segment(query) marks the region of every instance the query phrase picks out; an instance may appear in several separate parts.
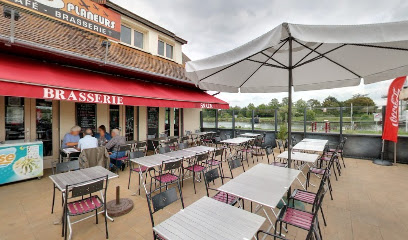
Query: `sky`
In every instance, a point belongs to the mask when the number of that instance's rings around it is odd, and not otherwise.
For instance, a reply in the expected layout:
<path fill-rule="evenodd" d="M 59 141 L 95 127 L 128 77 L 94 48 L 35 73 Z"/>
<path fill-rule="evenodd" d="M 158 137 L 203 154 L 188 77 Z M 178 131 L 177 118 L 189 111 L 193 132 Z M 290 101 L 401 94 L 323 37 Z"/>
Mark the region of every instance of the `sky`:
<path fill-rule="evenodd" d="M 408 1 L 398 0 L 343 0 L 339 1 L 325 0 L 279 0 L 183 0 L 112 0 L 112 1 L 145 18 L 173 32 L 178 36 L 189 41 L 183 48 L 183 52 L 193 60 L 198 60 L 233 49 L 267 32 L 283 22 L 306 24 L 332 25 L 337 24 L 361 24 L 408 20 Z M 344 101 L 354 94 L 368 94 L 379 105 L 384 105 L 386 101 L 382 98 L 387 92 L 390 80 L 378 83 L 345 88 L 326 90 L 299 92 L 294 93 L 294 101 L 301 99 L 307 100 L 313 98 L 323 101 L 327 96 L 332 96 Z M 281 100 L 287 93 L 249 94 L 237 93 L 221 93 L 216 96 L 234 106 L 246 106 L 250 103 L 257 105 L 268 102 L 274 98 Z"/>

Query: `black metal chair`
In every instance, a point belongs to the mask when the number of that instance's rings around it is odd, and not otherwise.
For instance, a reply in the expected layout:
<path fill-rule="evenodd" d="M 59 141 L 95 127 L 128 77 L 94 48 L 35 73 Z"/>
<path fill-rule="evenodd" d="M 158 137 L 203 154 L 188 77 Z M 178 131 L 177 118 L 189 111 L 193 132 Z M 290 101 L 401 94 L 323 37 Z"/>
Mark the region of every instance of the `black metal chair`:
<path fill-rule="evenodd" d="M 147 176 L 147 171 L 150 170 L 143 166 L 139 167 L 134 167 L 134 163 L 130 161 L 129 174 L 128 190 L 130 187 L 131 176 L 134 171 L 138 175 L 139 183 L 139 189 L 138 191 L 140 196 L 140 180 L 141 178 L 139 174 L 141 173 L 146 175 L 145 180 L 146 182 Z M 130 159 L 134 159 L 144 157 L 145 155 L 146 154 L 142 151 L 136 151 L 134 152 L 130 152 L 129 157 Z"/>
<path fill-rule="evenodd" d="M 155 226 L 154 215 L 155 214 L 166 207 L 180 199 L 181 203 L 182 209 L 184 209 L 184 204 L 181 190 L 180 185 L 178 185 L 179 193 L 179 197 L 177 196 L 177 192 L 175 187 L 169 189 L 163 192 L 161 192 L 153 196 L 152 193 L 147 194 L 147 200 L 152 227 L 154 227 Z M 153 231 L 154 240 L 163 240 L 164 238 L 159 235 Z"/>
<path fill-rule="evenodd" d="M 231 178 L 234 178 L 233 175 L 232 169 L 233 170 L 239 167 L 243 167 L 242 168 L 245 173 L 245 169 L 243 164 L 242 163 L 241 159 L 237 158 L 239 157 L 234 156 L 230 159 L 226 161 L 228 161 L 229 171 L 230 169 Z"/>
<path fill-rule="evenodd" d="M 214 167 L 218 167 L 222 176 L 224 176 L 223 167 L 222 168 L 223 157 L 224 149 L 222 148 L 218 149 L 216 149 L 211 155 L 207 162 L 209 167 L 211 168 Z M 219 159 L 216 158 L 219 157 Z"/>
<path fill-rule="evenodd" d="M 112 154 L 116 154 L 116 157 L 111 159 L 115 161 L 115 163 L 114 165 L 116 166 L 115 171 L 118 175 L 119 169 L 119 168 L 128 163 L 129 161 L 129 155 L 128 155 L 131 150 L 131 145 L 127 144 L 123 145 L 121 145 L 115 149 L 114 150 L 112 153 Z M 121 152 L 125 152 L 125 154 L 123 157 L 119 157 L 119 153 Z M 125 168 L 121 169 L 124 170 L 124 169 Z M 121 163 L 120 165 L 118 164 Z"/>
<path fill-rule="evenodd" d="M 179 143 L 178 148 L 180 150 L 181 150 L 185 149 L 189 147 L 188 143 L 184 142 L 183 143 Z"/>
<path fill-rule="evenodd" d="M 64 162 L 60 163 L 56 163 L 52 162 L 52 175 L 57 174 L 72 171 L 79 170 L 80 168 L 79 164 L 79 160 L 75 160 L 73 161 Z M 55 203 L 55 193 L 57 188 L 55 184 L 54 183 L 53 190 L 52 211 L 50 212 L 53 214 L 54 207 Z M 62 196 L 62 204 L 63 202 L 63 194 L 61 194 Z"/>
<path fill-rule="evenodd" d="M 345 162 L 344 159 L 344 147 L 347 140 L 347 137 L 343 137 L 343 138 L 339 144 L 335 149 L 331 148 L 328 151 L 328 153 L 333 153 L 337 151 L 337 152 L 341 157 L 343 164 L 344 168 L 346 168 Z"/>
<path fill-rule="evenodd" d="M 99 178 L 89 181 L 73 185 L 67 185 L 65 191 L 66 192 L 65 196 L 63 218 L 63 230 L 62 234 L 67 240 L 68 231 L 68 227 L 70 231 L 69 236 L 70 240 L 72 236 L 72 225 L 86 219 L 93 217 L 94 215 L 87 216 L 72 223 L 70 217 L 78 216 L 90 213 L 95 211 L 96 223 L 98 225 L 98 214 L 102 213 L 104 214 L 106 234 L 106 239 L 110 238 L 109 237 L 108 232 L 107 219 L 108 219 L 106 207 L 106 195 L 108 184 L 108 176 L 104 176 L 106 177 Z M 100 197 L 96 194 L 100 192 L 102 193 L 102 197 Z M 103 210 L 98 213 L 98 210 L 102 208 Z"/>
<path fill-rule="evenodd" d="M 266 147 L 265 151 L 269 166 L 270 165 L 281 167 L 287 167 L 288 165 L 287 163 L 283 162 L 277 162 L 276 159 L 275 155 L 271 146 L 267 147 Z M 273 158 L 273 162 L 271 164 L 270 162 L 270 158 L 271 154 Z"/>
<path fill-rule="evenodd" d="M 208 153 L 203 153 L 199 154 L 195 154 L 197 155 L 192 159 L 189 159 L 188 161 L 188 165 L 185 167 L 183 167 L 183 176 L 185 176 L 184 171 L 190 171 L 192 174 L 194 190 L 194 191 L 196 195 L 196 186 L 195 181 L 196 183 L 195 176 L 198 174 L 204 174 L 204 171 L 207 167 Z"/>
<path fill-rule="evenodd" d="M 332 172 L 331 171 L 333 165 L 336 158 L 338 158 L 337 154 L 333 154 L 330 161 L 329 162 L 326 167 L 327 168 L 323 168 L 311 167 L 308 172 L 306 176 L 306 191 L 310 183 L 311 174 L 315 174 L 318 175 L 323 176 L 327 175 L 327 184 L 331 198 L 333 201 L 332 188 L 330 177 Z"/>
<path fill-rule="evenodd" d="M 317 193 L 307 191 L 300 189 L 296 189 L 294 190 L 289 198 L 289 203 L 291 199 L 293 203 L 293 206 L 295 206 L 295 201 L 299 201 L 308 204 L 312 205 L 313 207 L 316 206 L 317 196 L 319 196 L 321 191 L 326 192 L 325 186 L 327 185 L 327 182 L 329 178 L 329 174 L 330 173 L 326 172 L 325 173 L 322 177 Z M 322 208 L 320 204 L 320 210 L 324 221 L 324 225 L 327 226 L 326 220 L 324 214 L 324 213 Z M 312 209 L 313 213 L 314 209 Z"/>
<path fill-rule="evenodd" d="M 211 182 L 215 183 L 215 180 L 220 179 L 221 179 L 222 184 L 224 184 L 224 178 L 221 174 L 221 177 L 217 168 L 215 168 L 205 172 L 204 177 L 207 195 L 209 197 L 210 197 L 209 192 L 209 190 L 215 191 L 216 193 L 215 195 L 210 198 L 212 198 L 216 200 L 230 205 L 234 205 L 238 202 L 238 198 L 235 196 L 220 191 L 209 186 Z"/>
<path fill-rule="evenodd" d="M 150 177 L 151 177 L 150 188 L 150 192 L 152 192 L 152 186 L 154 181 L 155 187 L 157 186 L 157 182 L 159 182 L 160 187 L 159 185 L 160 191 L 162 186 L 166 187 L 167 190 L 168 185 L 169 185 L 176 182 L 179 184 L 181 178 L 182 181 L 182 167 L 183 159 L 175 159 L 177 160 L 173 160 L 163 161 L 161 166 L 160 166 L 158 170 L 152 168 L 152 171 L 149 171 Z"/>
<path fill-rule="evenodd" d="M 321 207 L 325 193 L 325 191 L 319 191 L 316 195 L 313 205 L 312 211 L 310 212 L 298 209 L 284 205 L 279 214 L 275 223 L 275 236 L 278 230 L 278 223 L 280 227 L 279 232 L 279 236 L 281 236 L 282 228 L 282 224 L 288 224 L 295 227 L 308 231 L 306 239 L 310 239 L 314 236 L 314 239 L 322 239 L 322 236 L 318 219 L 318 212 Z"/>

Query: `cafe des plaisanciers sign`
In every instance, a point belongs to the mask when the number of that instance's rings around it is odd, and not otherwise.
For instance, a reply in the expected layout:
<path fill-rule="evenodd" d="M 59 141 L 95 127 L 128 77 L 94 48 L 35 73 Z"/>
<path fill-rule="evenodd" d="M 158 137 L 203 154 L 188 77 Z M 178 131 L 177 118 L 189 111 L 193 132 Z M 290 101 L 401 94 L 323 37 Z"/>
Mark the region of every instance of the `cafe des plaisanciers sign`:
<path fill-rule="evenodd" d="M 116 40 L 120 40 L 121 15 L 101 5 L 89 0 L 0 0 L 35 12 L 81 28 Z"/>

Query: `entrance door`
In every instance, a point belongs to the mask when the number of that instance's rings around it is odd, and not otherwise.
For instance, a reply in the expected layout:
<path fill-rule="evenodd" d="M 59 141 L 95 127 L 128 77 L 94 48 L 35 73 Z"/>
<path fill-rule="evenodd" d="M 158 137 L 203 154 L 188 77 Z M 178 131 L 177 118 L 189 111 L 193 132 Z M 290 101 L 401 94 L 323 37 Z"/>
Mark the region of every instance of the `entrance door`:
<path fill-rule="evenodd" d="M 180 136 L 180 113 L 179 108 L 174 108 L 174 136 Z"/>
<path fill-rule="evenodd" d="M 147 110 L 147 124 L 148 132 L 147 130 L 148 138 L 151 136 L 159 137 L 159 108 L 157 107 L 148 107 Z"/>

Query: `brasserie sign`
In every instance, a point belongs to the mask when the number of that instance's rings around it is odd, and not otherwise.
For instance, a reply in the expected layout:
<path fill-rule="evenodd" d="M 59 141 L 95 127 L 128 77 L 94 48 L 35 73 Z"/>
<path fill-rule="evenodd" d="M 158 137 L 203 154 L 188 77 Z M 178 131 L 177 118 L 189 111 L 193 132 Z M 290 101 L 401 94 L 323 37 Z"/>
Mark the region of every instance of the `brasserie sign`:
<path fill-rule="evenodd" d="M 107 37 L 118 40 L 120 39 L 121 19 L 121 15 L 101 5 L 88 0 L 0 0 L 41 14 L 58 20 Z"/>

